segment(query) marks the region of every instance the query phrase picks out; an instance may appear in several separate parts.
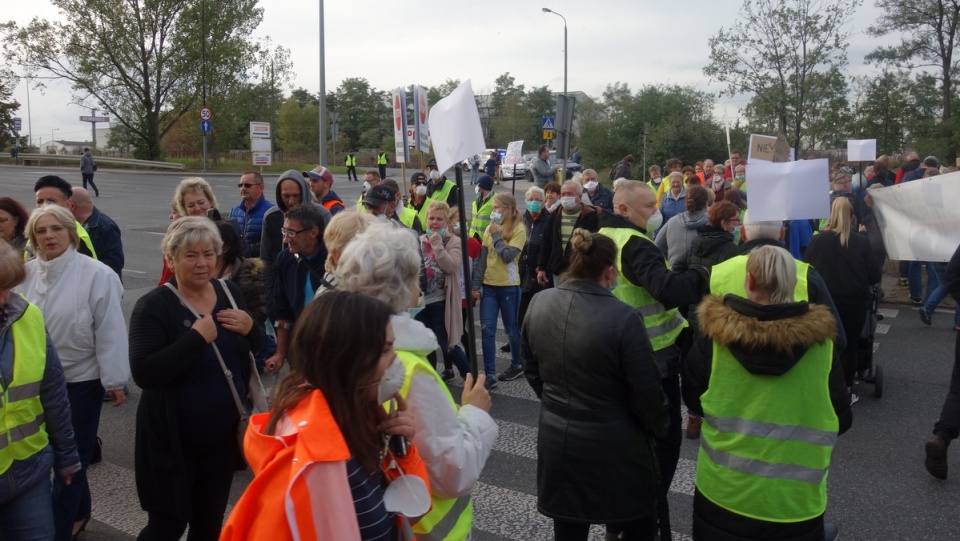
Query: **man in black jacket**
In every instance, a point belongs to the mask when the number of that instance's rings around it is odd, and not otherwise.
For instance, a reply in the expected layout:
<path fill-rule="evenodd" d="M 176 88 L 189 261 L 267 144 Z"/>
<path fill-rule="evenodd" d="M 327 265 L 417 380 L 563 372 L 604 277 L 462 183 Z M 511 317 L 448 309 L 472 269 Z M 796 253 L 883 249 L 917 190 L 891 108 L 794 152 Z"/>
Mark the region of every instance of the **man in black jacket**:
<path fill-rule="evenodd" d="M 950 382 L 949 392 L 944 402 L 940 416 L 934 427 L 934 436 L 926 443 L 925 450 L 926 454 L 925 467 L 930 474 L 939 479 L 946 479 L 948 471 L 947 454 L 948 444 L 960 435 L 960 320 L 955 320 L 956 332 L 955 361 Z M 960 303 L 960 247 L 958 247 L 947 266 L 944 278 L 948 285 L 948 291 L 957 303 Z"/>
<path fill-rule="evenodd" d="M 594 232 L 598 231 L 602 212 L 599 208 L 583 204 L 581 200 L 584 187 L 578 182 L 571 180 L 562 184 L 560 196 L 560 205 L 551 215 L 546 227 L 537 265 L 537 281 L 541 287 L 546 287 L 552 277 L 557 277 L 566 270 L 569 264 L 569 243 L 573 230 L 579 228 Z"/>
<path fill-rule="evenodd" d="M 271 318 L 276 326 L 277 348 L 275 353 L 264 362 L 268 372 L 275 373 L 282 367 L 287 351 L 292 328 L 294 323 L 323 281 L 324 267 L 327 256 L 327 252 L 322 240 L 324 227 L 322 217 L 313 205 L 308 203 L 294 206 L 285 212 L 281 234 L 286 248 L 277 257 L 272 295 Z M 307 295 L 308 288 L 311 293 Z"/>

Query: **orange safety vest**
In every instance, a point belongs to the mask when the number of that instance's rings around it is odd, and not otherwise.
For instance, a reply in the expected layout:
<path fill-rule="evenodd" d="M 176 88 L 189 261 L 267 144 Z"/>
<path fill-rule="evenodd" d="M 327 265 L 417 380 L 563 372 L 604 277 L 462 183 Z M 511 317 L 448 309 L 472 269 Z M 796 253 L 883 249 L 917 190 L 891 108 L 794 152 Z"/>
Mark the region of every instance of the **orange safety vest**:
<path fill-rule="evenodd" d="M 296 433 L 284 436 L 267 435 L 263 431 L 269 420 L 270 413 L 252 415 L 244 440 L 244 454 L 256 476 L 233 509 L 221 533 L 220 541 L 238 541 L 252 539 L 269 539 L 273 541 L 335 539 L 345 541 L 360 541 L 360 533 L 344 465 L 351 453 L 322 393 L 316 389 L 287 413 L 291 422 L 299 428 Z M 407 457 L 396 460 L 404 472 L 420 477 L 429 485 L 428 473 L 415 447 L 411 443 Z M 413 539 L 407 519 L 398 516 L 400 539 Z"/>
<path fill-rule="evenodd" d="M 339 199 L 331 199 L 322 203 L 322 204 L 328 211 L 333 212 L 333 207 L 337 204 L 339 204 L 345 208 L 345 204 Z"/>

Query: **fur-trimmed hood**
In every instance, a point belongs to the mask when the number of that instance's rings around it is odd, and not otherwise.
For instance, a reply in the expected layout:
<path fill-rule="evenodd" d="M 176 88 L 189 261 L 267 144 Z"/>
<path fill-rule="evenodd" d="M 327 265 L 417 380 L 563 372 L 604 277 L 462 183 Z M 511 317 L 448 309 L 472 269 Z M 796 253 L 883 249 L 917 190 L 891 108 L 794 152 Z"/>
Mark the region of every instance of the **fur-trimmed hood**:
<path fill-rule="evenodd" d="M 760 305 L 734 295 L 721 296 L 707 295 L 696 310 L 701 333 L 707 338 L 729 349 L 736 359 L 751 373 L 759 375 L 782 375 L 795 365 L 811 346 L 836 337 L 836 324 L 834 318 L 826 306 L 803 302 L 775 305 Z"/>

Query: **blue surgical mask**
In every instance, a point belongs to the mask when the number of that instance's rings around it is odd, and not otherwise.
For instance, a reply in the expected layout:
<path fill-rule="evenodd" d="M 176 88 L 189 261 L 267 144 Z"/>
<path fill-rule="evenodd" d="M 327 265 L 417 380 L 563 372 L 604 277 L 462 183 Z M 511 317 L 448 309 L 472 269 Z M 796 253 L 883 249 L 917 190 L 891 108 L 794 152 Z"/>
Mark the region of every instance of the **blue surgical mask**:
<path fill-rule="evenodd" d="M 438 235 L 443 236 L 447 234 L 448 233 L 448 229 L 446 228 L 441 228 L 437 233 Z"/>
<path fill-rule="evenodd" d="M 538 214 L 542 209 L 542 202 L 534 200 L 535 201 L 530 201 L 526 202 L 526 207 L 529 212 L 533 214 Z"/>
<path fill-rule="evenodd" d="M 425 305 L 424 301 L 424 297 L 422 294 L 419 298 L 418 305 L 409 309 L 410 316 L 414 318 L 424 309 Z"/>
<path fill-rule="evenodd" d="M 459 235 L 460 233 L 460 227 L 459 223 L 458 223 L 453 226 L 453 231 L 455 235 Z"/>
<path fill-rule="evenodd" d="M 503 221 L 504 217 L 501 213 L 496 211 L 492 211 L 490 215 L 490 221 L 493 223 L 497 224 L 501 224 Z"/>

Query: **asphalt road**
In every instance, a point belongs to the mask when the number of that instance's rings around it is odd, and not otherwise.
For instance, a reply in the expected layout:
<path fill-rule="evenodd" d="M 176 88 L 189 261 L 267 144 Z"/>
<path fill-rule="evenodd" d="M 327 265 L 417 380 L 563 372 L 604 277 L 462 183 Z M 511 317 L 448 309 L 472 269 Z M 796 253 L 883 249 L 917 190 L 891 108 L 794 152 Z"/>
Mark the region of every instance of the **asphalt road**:
<path fill-rule="evenodd" d="M 838 441 L 831 466 L 827 519 L 839 523 L 843 540 L 925 540 L 956 539 L 960 530 L 960 516 L 955 509 L 960 499 L 960 472 L 944 483 L 931 478 L 923 468 L 923 448 L 947 390 L 954 352 L 952 313 L 938 313 L 931 328 L 921 323 L 913 306 L 883 305 L 884 320 L 878 330 L 875 360 L 886 371 L 883 399 L 873 397 L 873 386 L 860 386 L 861 401 L 854 406 L 854 427 Z M 552 539 L 550 523 L 536 512 L 536 436 L 539 405 L 528 385 L 522 380 L 502 383 L 495 395 L 492 413 L 500 427 L 500 438 L 475 491 L 474 538 L 480 541 Z M 101 195 L 94 203 L 121 225 L 126 256 L 124 310 L 127 318 L 137 298 L 157 284 L 161 266 L 159 244 L 168 223 L 167 204 L 179 179 L 187 175 L 99 171 L 96 176 Z M 83 540 L 133 540 L 146 519 L 137 502 L 133 473 L 133 440 L 139 391 L 131 385 L 130 401 L 118 409 L 104 409 L 100 433 L 104 441 L 104 462 L 90 469 L 94 500 L 94 517 Z M 680 465 L 670 496 L 673 526 L 679 540 L 688 538 L 691 529 L 692 499 L 697 443 L 685 439 Z M 12 196 L 32 208 L 32 185 L 41 175 L 54 172 L 79 186 L 80 172 L 70 169 L 0 166 L 0 195 Z M 223 213 L 238 202 L 237 175 L 207 175 Z M 349 204 L 357 200 L 361 186 L 338 175 L 333 189 Z M 236 501 L 250 478 L 249 472 L 237 473 L 232 501 Z M 498 352 L 499 369 L 507 368 L 508 356 Z M 272 199 L 276 178 L 269 178 L 267 194 Z M 599 528 L 594 528 L 592 539 L 603 539 Z M 522 181 L 516 185 L 521 192 L 528 185 Z"/>

